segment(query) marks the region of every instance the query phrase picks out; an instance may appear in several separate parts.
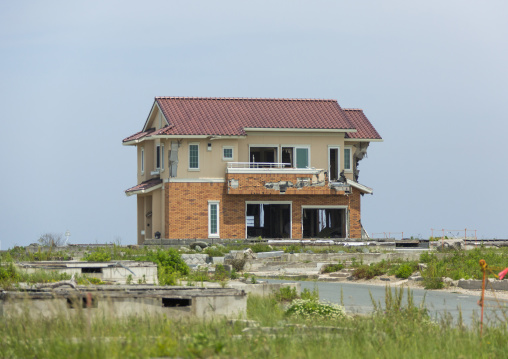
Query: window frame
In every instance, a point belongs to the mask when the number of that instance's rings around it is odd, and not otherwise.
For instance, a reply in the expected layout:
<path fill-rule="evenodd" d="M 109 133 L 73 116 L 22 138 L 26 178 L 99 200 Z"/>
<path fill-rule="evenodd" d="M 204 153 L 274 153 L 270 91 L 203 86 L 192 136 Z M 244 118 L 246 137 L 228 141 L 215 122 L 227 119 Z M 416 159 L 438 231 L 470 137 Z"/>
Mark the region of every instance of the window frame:
<path fill-rule="evenodd" d="M 141 160 L 140 158 L 141 162 L 140 164 L 141 174 L 144 174 L 144 164 L 145 166 L 144 159 L 144 147 L 141 147 L 141 156 L 140 154 Z"/>
<path fill-rule="evenodd" d="M 208 203 L 208 237 L 211 238 L 219 238 L 220 236 L 220 201 L 218 200 L 209 200 Z M 216 206 L 216 217 L 215 222 L 216 220 L 216 232 L 212 234 L 212 206 Z"/>
<path fill-rule="evenodd" d="M 330 150 L 337 150 L 337 165 L 336 165 L 338 173 L 333 176 L 338 178 L 340 177 L 341 167 L 340 167 L 342 163 L 340 153 L 341 155 L 341 146 L 337 145 L 328 145 L 328 179 L 332 178 L 331 171 L 331 161 Z"/>
<path fill-rule="evenodd" d="M 234 159 L 234 146 L 222 146 L 222 160 L 225 161 L 233 161 Z M 229 150 L 230 149 L 231 151 L 231 157 L 225 157 L 225 150 Z"/>
<path fill-rule="evenodd" d="M 343 156 L 344 164 L 343 162 L 344 168 L 344 172 L 347 173 L 352 173 L 353 171 L 353 169 L 352 146 L 344 146 Z M 346 150 L 349 150 L 349 168 L 347 168 L 345 167 L 347 162 L 346 161 Z"/>
<path fill-rule="evenodd" d="M 155 163 L 155 168 L 156 170 L 160 170 L 161 160 L 160 148 L 160 144 L 156 144 L 155 155 L 156 160 Z"/>
<path fill-rule="evenodd" d="M 164 145 L 162 142 L 160 145 L 160 166 L 161 172 L 164 171 L 165 167 L 164 162 L 165 161 L 164 152 L 165 150 Z"/>
<path fill-rule="evenodd" d="M 199 171 L 200 169 L 200 154 L 199 156 L 200 144 L 195 142 L 194 142 L 188 144 L 188 170 L 191 171 Z M 197 146 L 197 167 L 191 167 L 191 147 L 193 146 Z"/>

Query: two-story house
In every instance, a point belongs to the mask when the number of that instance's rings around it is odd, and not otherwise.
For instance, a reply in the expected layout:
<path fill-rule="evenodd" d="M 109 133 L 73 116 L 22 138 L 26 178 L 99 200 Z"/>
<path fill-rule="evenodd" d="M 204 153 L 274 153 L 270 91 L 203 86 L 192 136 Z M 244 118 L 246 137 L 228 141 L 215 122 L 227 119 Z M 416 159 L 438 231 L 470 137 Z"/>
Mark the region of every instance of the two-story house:
<path fill-rule="evenodd" d="M 125 191 L 127 195 L 137 195 L 137 237 L 140 244 L 147 239 L 157 238 L 182 239 L 226 238 L 237 239 L 260 236 L 264 238 L 362 238 L 360 195 L 372 193 L 372 189 L 358 183 L 358 162 L 364 158 L 369 143 L 382 140 L 361 109 L 342 109 L 336 100 L 297 99 L 222 98 L 156 97 L 142 131 L 124 139 L 123 144 L 137 147 L 137 185 Z"/>

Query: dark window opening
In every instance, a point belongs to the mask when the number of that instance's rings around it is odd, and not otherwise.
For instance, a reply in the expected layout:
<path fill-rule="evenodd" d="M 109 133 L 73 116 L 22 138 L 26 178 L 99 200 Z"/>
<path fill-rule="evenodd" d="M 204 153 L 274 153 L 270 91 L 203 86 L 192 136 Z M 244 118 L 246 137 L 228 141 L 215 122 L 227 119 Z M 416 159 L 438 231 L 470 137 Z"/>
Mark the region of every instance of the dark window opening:
<path fill-rule="evenodd" d="M 291 234 L 291 219 L 290 204 L 247 204 L 246 218 L 247 228 L 247 237 L 278 238 L 290 238 Z"/>
<path fill-rule="evenodd" d="M 338 165 L 339 167 L 339 160 L 338 162 L 339 156 L 339 150 L 336 148 L 330 148 L 329 158 L 330 160 L 329 177 L 329 181 L 337 181 L 339 177 L 339 170 Z"/>
<path fill-rule="evenodd" d="M 162 306 L 165 307 L 187 307 L 192 305 L 192 299 L 176 298 L 162 298 Z"/>
<path fill-rule="evenodd" d="M 277 159 L 277 147 L 250 147 L 249 161 L 252 162 L 256 163 L 260 162 L 269 163 L 274 163 L 278 162 Z"/>
<path fill-rule="evenodd" d="M 84 308 L 88 308 L 87 303 L 87 297 L 70 297 L 72 298 L 67 298 L 67 304 L 68 308 L 73 309 L 80 308 L 78 307 Z M 98 301 L 96 297 L 91 297 L 90 309 L 91 308 L 97 308 L 98 306 Z"/>
<path fill-rule="evenodd" d="M 103 273 L 103 268 L 97 267 L 85 267 L 80 269 L 82 274 L 95 273 Z"/>
<path fill-rule="evenodd" d="M 347 238 L 346 227 L 346 209 L 334 209 L 304 208 L 302 221 L 303 229 L 303 238 Z"/>
<path fill-rule="evenodd" d="M 285 165 L 285 167 L 289 167 L 290 168 L 294 167 L 293 156 L 293 149 L 291 146 L 290 148 L 286 147 L 282 149 L 281 155 L 282 159 L 282 163 L 286 164 Z"/>
<path fill-rule="evenodd" d="M 160 167 L 160 162 L 161 164 L 160 157 L 161 153 L 160 151 L 160 147 L 158 144 L 156 147 L 156 168 L 159 169 Z"/>

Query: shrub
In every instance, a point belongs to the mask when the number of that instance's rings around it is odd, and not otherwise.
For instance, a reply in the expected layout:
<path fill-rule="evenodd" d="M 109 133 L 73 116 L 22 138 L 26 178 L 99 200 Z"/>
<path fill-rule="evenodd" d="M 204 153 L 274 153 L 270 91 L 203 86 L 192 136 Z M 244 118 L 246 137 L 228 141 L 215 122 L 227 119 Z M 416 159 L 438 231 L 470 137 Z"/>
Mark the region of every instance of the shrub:
<path fill-rule="evenodd" d="M 214 280 L 222 281 L 228 278 L 228 274 L 225 268 L 222 264 L 217 264 L 215 267 Z"/>
<path fill-rule="evenodd" d="M 272 247 L 266 244 L 262 243 L 256 243 L 250 246 L 251 250 L 255 253 L 264 252 L 268 252 L 272 251 Z"/>
<path fill-rule="evenodd" d="M 388 270 L 387 266 L 388 266 L 386 262 L 383 261 L 378 263 L 373 263 L 369 265 L 360 265 L 354 270 L 353 275 L 356 279 L 371 279 L 378 276 L 385 274 Z"/>
<path fill-rule="evenodd" d="M 275 293 L 274 295 L 276 300 L 280 302 L 289 302 L 293 300 L 298 298 L 298 295 L 296 291 L 296 288 L 294 287 L 285 286 L 280 288 L 279 292 Z"/>
<path fill-rule="evenodd" d="M 230 278 L 234 280 L 234 279 L 238 279 L 239 277 L 239 276 L 236 270 L 234 269 L 231 270 Z"/>
<path fill-rule="evenodd" d="M 339 319 L 345 317 L 345 312 L 344 307 L 337 304 L 322 302 L 315 300 L 295 299 L 291 304 L 286 311 L 286 315 L 292 315 L 306 319 L 311 319 L 316 316 L 320 316 L 329 319 Z"/>
<path fill-rule="evenodd" d="M 111 261 L 111 253 L 104 249 L 99 249 L 84 256 L 83 260 L 85 261 L 92 262 L 107 262 Z"/>
<path fill-rule="evenodd" d="M 409 278 L 412 274 L 414 270 L 414 268 L 411 264 L 407 263 L 405 263 L 401 265 L 395 270 L 395 276 L 398 278 L 406 279 Z"/>
<path fill-rule="evenodd" d="M 325 273 L 330 273 L 339 271 L 343 269 L 344 267 L 344 265 L 340 263 L 336 264 L 327 264 L 322 267 L 322 272 Z"/>
<path fill-rule="evenodd" d="M 243 271 L 246 261 L 245 259 L 234 259 L 230 261 L 232 262 L 231 263 L 232 267 L 235 271 L 239 272 Z"/>
<path fill-rule="evenodd" d="M 306 288 L 302 291 L 301 295 L 301 299 L 308 300 L 315 300 L 315 301 L 319 300 L 319 292 L 316 287 L 312 292 L 308 289 Z"/>
<path fill-rule="evenodd" d="M 204 253 L 208 254 L 211 257 L 222 257 L 227 253 L 230 251 L 225 248 L 226 247 L 207 247 L 204 251 Z"/>

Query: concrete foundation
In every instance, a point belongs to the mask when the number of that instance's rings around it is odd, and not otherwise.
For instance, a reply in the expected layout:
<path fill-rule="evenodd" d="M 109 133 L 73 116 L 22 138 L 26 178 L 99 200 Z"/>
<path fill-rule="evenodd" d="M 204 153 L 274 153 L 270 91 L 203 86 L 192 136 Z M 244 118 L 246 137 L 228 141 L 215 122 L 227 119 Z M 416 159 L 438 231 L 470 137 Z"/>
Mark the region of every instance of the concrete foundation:
<path fill-rule="evenodd" d="M 126 284 L 127 280 L 133 283 L 152 284 L 157 284 L 157 265 L 152 262 L 129 261 L 93 262 L 69 261 L 40 261 L 38 262 L 21 262 L 17 264 L 19 269 L 28 273 L 32 273 L 43 270 L 48 271 L 54 271 L 60 273 L 66 273 L 70 275 L 83 275 L 100 279 L 107 282 L 115 282 L 121 284 Z"/>
<path fill-rule="evenodd" d="M 18 291 L 5 291 L 0 294 L 0 316 L 6 316 L 27 315 L 33 317 L 53 317 L 60 316 L 71 317 L 85 312 L 95 317 L 125 317 L 135 315 L 165 315 L 172 318 L 184 318 L 188 317 L 209 318 L 217 316 L 235 317 L 246 314 L 247 297 L 245 291 L 229 288 L 160 287 L 146 286 L 97 286 L 83 287 L 79 286 L 79 290 L 70 289 Z"/>
<path fill-rule="evenodd" d="M 486 284 L 486 290 L 491 290 L 491 289 L 503 291 L 508 291 L 508 280 L 498 280 L 488 279 L 488 281 Z M 464 280 L 462 279 L 458 281 L 457 286 L 464 289 L 475 290 L 482 290 L 482 280 Z"/>

